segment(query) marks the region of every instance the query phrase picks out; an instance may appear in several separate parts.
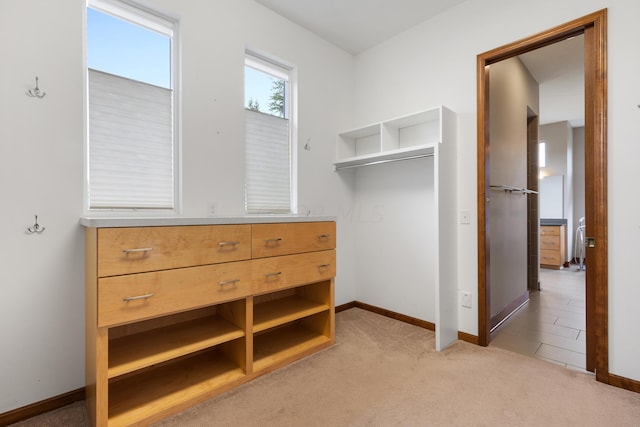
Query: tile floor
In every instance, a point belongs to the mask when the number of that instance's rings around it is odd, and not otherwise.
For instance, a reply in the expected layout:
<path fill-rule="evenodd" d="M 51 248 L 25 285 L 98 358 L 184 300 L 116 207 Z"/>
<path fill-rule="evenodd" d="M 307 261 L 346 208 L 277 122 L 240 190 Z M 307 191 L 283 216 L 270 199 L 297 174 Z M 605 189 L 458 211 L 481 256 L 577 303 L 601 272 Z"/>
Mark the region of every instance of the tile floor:
<path fill-rule="evenodd" d="M 542 359 L 571 368 L 582 370 L 586 369 L 585 342 L 585 273 L 574 264 L 562 270 L 540 269 L 541 291 L 531 293 L 530 300 L 505 322 L 493 333 L 490 345 Z"/>

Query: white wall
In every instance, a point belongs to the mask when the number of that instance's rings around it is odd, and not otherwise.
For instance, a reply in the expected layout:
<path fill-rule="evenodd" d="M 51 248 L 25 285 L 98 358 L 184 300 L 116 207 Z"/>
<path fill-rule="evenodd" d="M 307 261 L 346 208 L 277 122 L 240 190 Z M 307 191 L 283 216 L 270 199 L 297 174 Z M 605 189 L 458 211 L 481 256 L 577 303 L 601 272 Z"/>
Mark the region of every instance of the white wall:
<path fill-rule="evenodd" d="M 362 302 L 435 323 L 435 273 L 434 252 L 437 246 L 437 237 L 434 233 L 435 207 L 434 202 L 434 158 L 418 159 L 364 167 L 354 171 L 357 175 L 355 189 L 355 212 L 353 224 L 355 229 L 356 255 L 357 299 Z"/>
<path fill-rule="evenodd" d="M 640 154 L 640 145 L 632 143 L 640 138 L 640 125 L 637 95 L 640 91 L 640 81 L 636 78 L 640 59 L 632 54 L 635 50 L 635 20 L 640 14 L 640 3 L 626 0 L 592 0 L 576 1 L 539 0 L 533 8 L 531 2 L 523 0 L 485 0 L 466 2 L 359 55 L 356 66 L 356 123 L 364 124 L 443 104 L 458 113 L 458 208 L 477 212 L 476 173 L 476 55 L 604 8 L 608 8 L 608 104 L 609 272 L 609 368 L 611 373 L 640 381 L 640 340 L 635 339 L 634 325 L 640 323 L 640 312 L 633 305 L 640 297 L 640 290 L 633 265 L 640 256 L 640 224 L 637 213 L 640 209 L 640 198 L 628 196 L 637 193 L 635 185 L 640 179 L 640 170 L 635 163 Z M 477 334 L 477 225 L 475 214 L 470 225 L 460 225 L 458 231 L 459 263 L 459 289 L 473 292 L 474 310 L 459 310 L 459 329 L 464 332 Z"/>
<path fill-rule="evenodd" d="M 83 163 L 84 129 L 83 0 L 3 0 L 0 6 L 0 178 L 2 205 L 0 256 L 0 332 L 3 350 L 0 354 L 0 413 L 84 386 L 84 233 L 77 221 L 83 213 Z M 173 0 L 148 0 L 144 2 L 180 19 L 182 56 L 182 213 L 191 216 L 206 216 L 208 204 L 213 201 L 220 216 L 243 213 L 244 157 L 243 128 L 243 70 L 245 46 L 266 51 L 297 66 L 299 98 L 298 111 L 299 211 L 306 213 L 338 216 L 338 270 L 336 282 L 336 304 L 355 300 L 353 249 L 353 235 L 348 216 L 353 209 L 352 182 L 333 172 L 335 133 L 352 125 L 354 58 L 250 0 L 183 1 Z M 40 76 L 40 88 L 48 93 L 44 99 L 31 99 L 24 94 Z M 40 235 L 25 235 L 25 229 L 33 224 L 34 213 L 46 230 Z M 310 152 L 301 148 L 309 141 Z"/>
<path fill-rule="evenodd" d="M 84 233 L 77 223 L 82 210 L 83 172 L 83 133 L 82 9 L 79 2 L 47 2 L 27 2 L 16 0 L 2 2 L 0 16 L 0 129 L 0 193 L 2 197 L 0 228 L 0 335 L 3 341 L 0 356 L 0 413 L 29 403 L 82 387 L 84 374 Z M 36 74 L 40 78 L 39 87 L 47 93 L 44 99 L 28 98 L 24 92 L 33 87 Z M 46 230 L 40 235 L 26 235 L 25 230 L 33 223 L 35 213 Z"/>
<path fill-rule="evenodd" d="M 546 140 L 546 166 L 540 170 L 544 176 L 563 176 L 563 186 L 562 190 L 563 202 L 563 213 L 561 217 L 567 220 L 567 260 L 573 256 L 573 249 L 572 244 L 574 236 L 575 225 L 574 220 L 574 181 L 575 179 L 573 169 L 574 162 L 573 133 L 572 127 L 568 121 L 560 121 L 562 122 L 551 123 L 540 126 L 539 135 L 541 140 Z"/>

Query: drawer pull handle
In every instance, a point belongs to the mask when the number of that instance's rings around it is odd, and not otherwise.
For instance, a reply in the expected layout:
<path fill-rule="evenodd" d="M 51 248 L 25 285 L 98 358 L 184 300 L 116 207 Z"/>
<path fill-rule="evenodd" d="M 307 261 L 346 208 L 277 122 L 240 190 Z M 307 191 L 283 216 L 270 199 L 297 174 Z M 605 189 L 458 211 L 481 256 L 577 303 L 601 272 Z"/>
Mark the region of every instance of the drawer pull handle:
<path fill-rule="evenodd" d="M 268 278 L 278 276 L 282 274 L 282 272 L 273 272 L 275 273 L 271 273 L 265 274 L 265 276 L 268 280 Z"/>
<path fill-rule="evenodd" d="M 123 298 L 123 301 L 126 302 L 134 301 L 135 300 L 148 299 L 154 296 L 154 294 L 152 293 L 147 293 L 149 294 L 145 294 L 131 297 L 127 297 Z"/>
<path fill-rule="evenodd" d="M 240 242 L 238 241 L 228 241 L 226 242 L 220 242 L 219 245 L 220 247 L 229 246 L 235 246 L 240 244 Z"/>
<path fill-rule="evenodd" d="M 238 281 L 239 283 L 240 279 L 235 279 L 231 280 L 223 281 L 219 282 L 219 284 L 222 288 L 223 286 L 232 284 L 235 285 Z"/>
<path fill-rule="evenodd" d="M 322 264 L 318 266 L 320 267 L 318 268 L 329 268 L 331 264 Z"/>
<path fill-rule="evenodd" d="M 153 248 L 151 247 L 146 247 L 144 248 L 125 249 L 124 248 L 123 253 L 127 254 L 132 253 L 145 252 L 149 252 L 153 250 Z"/>
<path fill-rule="evenodd" d="M 318 238 L 320 240 L 327 240 L 332 236 L 329 234 L 321 234 L 323 235 L 319 235 Z"/>
<path fill-rule="evenodd" d="M 282 238 L 271 238 L 269 239 L 265 239 L 265 244 L 266 246 L 273 245 L 277 245 L 281 240 L 282 242 Z"/>

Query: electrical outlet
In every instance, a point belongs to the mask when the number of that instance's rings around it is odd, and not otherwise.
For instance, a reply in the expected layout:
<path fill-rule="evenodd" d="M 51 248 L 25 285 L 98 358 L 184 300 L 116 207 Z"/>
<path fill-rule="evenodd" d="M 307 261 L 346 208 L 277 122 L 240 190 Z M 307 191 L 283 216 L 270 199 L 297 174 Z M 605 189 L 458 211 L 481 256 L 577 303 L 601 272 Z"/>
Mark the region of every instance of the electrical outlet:
<path fill-rule="evenodd" d="M 217 209 L 216 208 L 216 203 L 212 201 L 209 201 L 207 204 L 207 215 L 210 216 L 215 216 L 216 214 Z"/>
<path fill-rule="evenodd" d="M 460 213 L 460 223 L 463 224 L 470 224 L 470 211 L 468 210 L 461 210 Z"/>
<path fill-rule="evenodd" d="M 472 306 L 472 292 L 462 291 L 461 294 L 461 303 L 462 307 L 469 308 L 473 307 Z"/>

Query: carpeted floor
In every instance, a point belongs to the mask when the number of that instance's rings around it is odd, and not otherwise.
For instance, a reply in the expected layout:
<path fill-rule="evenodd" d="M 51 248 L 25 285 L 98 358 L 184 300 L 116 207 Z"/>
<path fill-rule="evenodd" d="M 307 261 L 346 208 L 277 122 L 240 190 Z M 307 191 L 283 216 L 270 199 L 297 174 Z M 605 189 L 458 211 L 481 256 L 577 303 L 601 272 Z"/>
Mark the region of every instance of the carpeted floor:
<path fill-rule="evenodd" d="M 485 348 L 458 341 L 441 353 L 435 352 L 433 332 L 354 308 L 336 315 L 337 344 L 329 349 L 251 382 L 158 423 L 157 427 L 214 426 L 491 426 L 640 426 L 640 394 L 597 383 L 591 375 L 492 347 Z M 14 425 L 19 426 L 88 426 L 83 401 Z"/>

